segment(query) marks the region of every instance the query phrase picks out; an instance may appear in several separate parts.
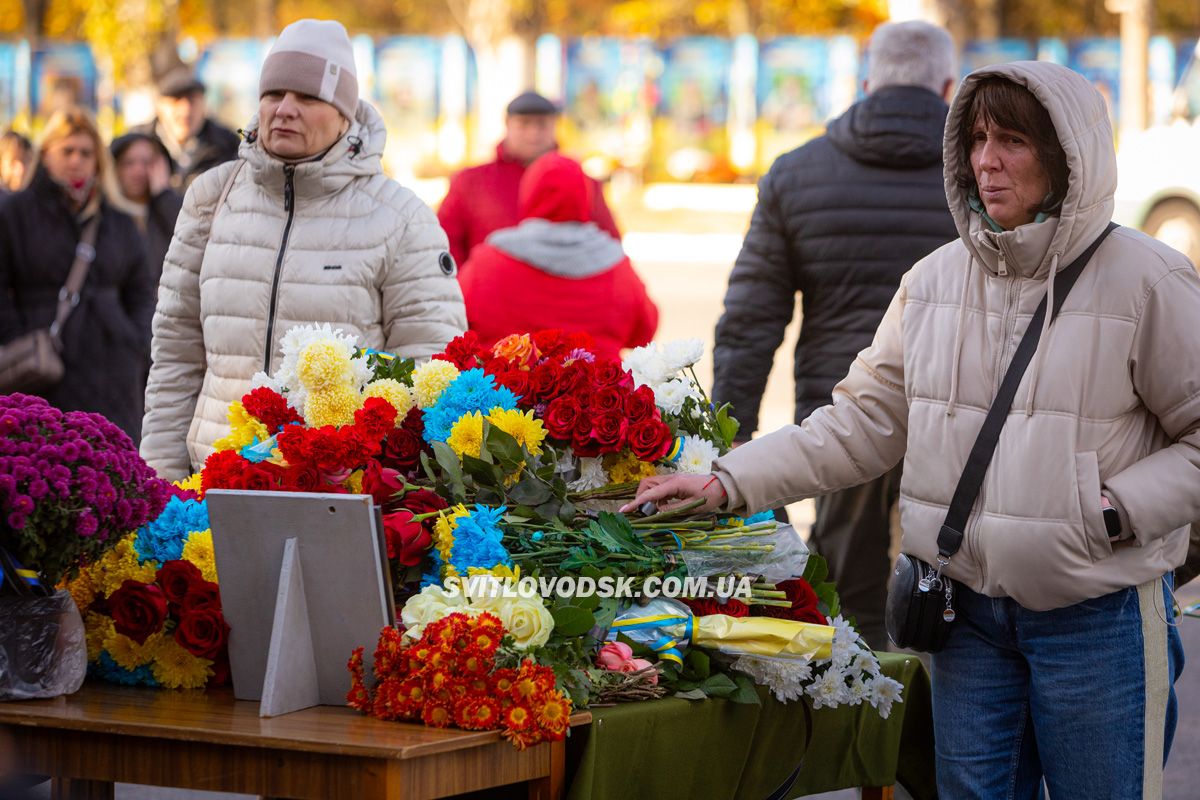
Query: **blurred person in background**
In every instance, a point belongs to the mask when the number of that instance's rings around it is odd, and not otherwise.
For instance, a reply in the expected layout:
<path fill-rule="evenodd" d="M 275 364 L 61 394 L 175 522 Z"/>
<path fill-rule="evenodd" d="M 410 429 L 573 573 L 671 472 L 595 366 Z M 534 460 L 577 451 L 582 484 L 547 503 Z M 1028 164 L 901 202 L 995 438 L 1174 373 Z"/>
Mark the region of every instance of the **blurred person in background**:
<path fill-rule="evenodd" d="M 60 409 L 100 412 L 137 441 L 140 435 L 143 385 L 156 287 L 146 266 L 141 239 L 132 218 L 121 210 L 124 202 L 115 186 L 110 159 L 90 112 L 78 107 L 56 112 L 45 124 L 30 185 L 0 205 L 0 344 L 35 329 L 49 327 L 55 316 L 59 296 L 73 264 L 85 227 L 97 220 L 93 255 L 78 303 L 61 332 L 65 376 L 58 385 L 40 394 Z"/>
<path fill-rule="evenodd" d="M 157 88 L 156 119 L 143 125 L 133 127 L 130 131 L 156 137 L 163 145 L 171 159 L 170 186 L 178 192 L 184 192 L 198 175 L 220 164 L 238 158 L 239 136 L 208 117 L 204 85 L 196 76 L 193 70 L 181 60 L 173 42 L 165 40 L 151 57 L 151 67 Z"/>
<path fill-rule="evenodd" d="M 0 196 L 21 190 L 24 186 L 33 160 L 33 146 L 27 138 L 13 130 L 7 130 L 0 138 Z"/>
<path fill-rule="evenodd" d="M 869 345 L 903 274 L 918 260 L 957 236 L 943 187 L 942 145 L 945 120 L 956 77 L 954 44 L 945 29 L 917 21 L 883 24 L 875 30 L 867 49 L 866 97 L 829 124 L 826 134 L 778 158 L 759 185 L 759 199 L 727 289 L 724 312 L 715 331 L 713 396 L 716 403 L 731 402 L 741 424 L 738 439 L 748 441 L 758 426 L 759 407 L 776 351 L 795 312 L 797 292 L 802 299 L 802 323 L 795 354 L 795 421 L 798 425 L 814 410 L 830 402 L 834 385 L 846 374 L 857 353 Z M 891 515 L 899 494 L 900 466 L 867 484 L 818 497 L 810 545 L 827 560 L 848 617 L 855 616 L 863 636 L 874 648 L 885 648 L 884 609 L 888 577 Z"/>
<path fill-rule="evenodd" d="M 551 152 L 533 162 L 521 179 L 519 189 L 519 225 L 497 231 L 472 251 L 460 274 L 469 328 L 477 332 L 487 346 L 508 335 L 554 328 L 588 333 L 595 339 L 597 355 L 617 358 L 621 349 L 644 345 L 654 337 L 659 314 L 619 242 L 592 222 L 593 185 L 576 161 Z"/>
<path fill-rule="evenodd" d="M 386 141 L 385 123 L 373 106 L 360 99 L 352 46 L 345 28 L 339 22 L 305 19 L 287 26 L 276 39 L 260 73 L 258 113 L 248 122 L 239 160 L 203 174 L 189 188 L 164 265 L 153 325 L 152 363 L 146 395 L 141 454 L 164 478 L 183 478 L 204 464 L 215 440 L 228 432 L 227 408 L 249 390 L 256 372 L 272 373 L 279 365 L 282 338 L 295 326 L 326 323 L 355 338 L 360 345 L 405 357 L 428 358 L 467 328 L 462 298 L 444 234 L 431 210 L 415 194 L 384 175 L 381 160 Z"/>
<path fill-rule="evenodd" d="M 517 225 L 520 220 L 518 197 L 520 181 L 528 166 L 542 155 L 557 149 L 555 129 L 560 112 L 558 105 L 530 90 L 518 96 L 507 106 L 504 139 L 497 145 L 495 161 L 463 170 L 451 179 L 448 191 L 438 210 L 438 218 L 449 239 L 451 254 L 459 266 L 466 263 L 473 249 L 495 231 Z M 620 233 L 598 182 L 588 178 L 588 185 L 592 196 L 590 218 L 603 231 L 620 241 Z"/>
<path fill-rule="evenodd" d="M 156 285 L 161 274 L 163 262 L 182 206 L 182 196 L 170 187 L 171 168 L 169 155 L 160 141 L 146 134 L 130 133 L 115 139 L 109 147 L 114 160 L 117 183 L 123 196 L 131 207 L 145 246 L 148 270 Z"/>

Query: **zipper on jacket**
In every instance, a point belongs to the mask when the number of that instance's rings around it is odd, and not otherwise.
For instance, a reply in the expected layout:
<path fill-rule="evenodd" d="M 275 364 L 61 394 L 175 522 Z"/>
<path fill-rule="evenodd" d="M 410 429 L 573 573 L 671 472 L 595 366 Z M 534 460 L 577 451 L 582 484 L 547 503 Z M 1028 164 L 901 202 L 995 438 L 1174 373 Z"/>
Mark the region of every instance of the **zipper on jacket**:
<path fill-rule="evenodd" d="M 278 293 L 283 261 L 293 222 L 295 201 L 294 192 L 294 179 L 295 167 L 287 164 L 284 168 L 285 181 L 284 186 L 284 208 L 287 213 L 287 217 L 275 265 L 267 325 L 263 371 L 270 375 L 271 358 L 273 350 L 273 331 L 278 302 Z"/>

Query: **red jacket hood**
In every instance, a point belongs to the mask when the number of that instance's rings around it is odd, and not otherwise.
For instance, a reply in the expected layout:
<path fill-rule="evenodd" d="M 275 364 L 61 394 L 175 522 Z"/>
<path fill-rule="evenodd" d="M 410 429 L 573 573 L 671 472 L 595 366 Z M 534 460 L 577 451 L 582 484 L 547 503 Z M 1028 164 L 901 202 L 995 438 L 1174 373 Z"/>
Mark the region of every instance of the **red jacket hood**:
<path fill-rule="evenodd" d="M 527 168 L 519 185 L 518 202 L 520 219 L 539 218 L 554 222 L 585 222 L 591 219 L 592 189 L 587 177 L 578 162 L 555 153 L 549 153 L 540 157 Z"/>

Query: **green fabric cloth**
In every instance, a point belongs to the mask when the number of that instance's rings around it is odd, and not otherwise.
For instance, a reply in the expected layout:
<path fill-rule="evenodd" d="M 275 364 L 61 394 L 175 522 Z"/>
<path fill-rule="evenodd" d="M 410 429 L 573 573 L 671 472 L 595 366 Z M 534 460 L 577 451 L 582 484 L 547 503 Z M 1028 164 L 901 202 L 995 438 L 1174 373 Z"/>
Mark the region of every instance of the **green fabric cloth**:
<path fill-rule="evenodd" d="M 803 767 L 789 798 L 850 787 L 904 784 L 916 800 L 935 797 L 930 679 L 919 659 L 912 655 L 879 653 L 883 673 L 904 684 L 903 702 L 894 705 L 889 719 L 884 720 L 869 706 L 817 710 L 812 715 L 814 730 L 807 753 L 803 752 L 807 719 L 798 701 L 784 705 L 760 688 L 763 706 L 745 705 L 722 700 L 691 701 L 673 698 L 592 709 L 593 724 L 573 729 L 568 741 L 570 786 L 567 800 L 625 800 L 635 786 L 637 797 L 763 800 L 783 783 L 803 757 Z"/>

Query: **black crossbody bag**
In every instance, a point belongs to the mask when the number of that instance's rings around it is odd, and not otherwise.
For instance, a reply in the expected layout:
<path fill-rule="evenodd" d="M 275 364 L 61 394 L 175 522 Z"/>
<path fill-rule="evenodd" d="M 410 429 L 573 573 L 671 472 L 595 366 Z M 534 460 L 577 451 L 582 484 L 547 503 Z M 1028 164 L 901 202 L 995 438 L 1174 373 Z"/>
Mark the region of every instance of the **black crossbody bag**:
<path fill-rule="evenodd" d="M 978 495 L 1020 382 L 1036 350 L 1047 309 L 1044 297 L 1036 310 L 1007 370 L 966 462 L 937 539 L 938 551 L 935 567 L 902 552 L 895 565 L 886 603 L 885 622 L 889 637 L 896 646 L 924 652 L 938 652 L 944 647 L 956 615 L 954 604 L 955 581 L 941 574 L 961 546 L 967 521 Z M 1111 221 L 1097 239 L 1072 263 L 1056 275 L 1054 306 L 1050 311 L 1052 324 L 1075 282 L 1102 242 L 1117 225 Z"/>

